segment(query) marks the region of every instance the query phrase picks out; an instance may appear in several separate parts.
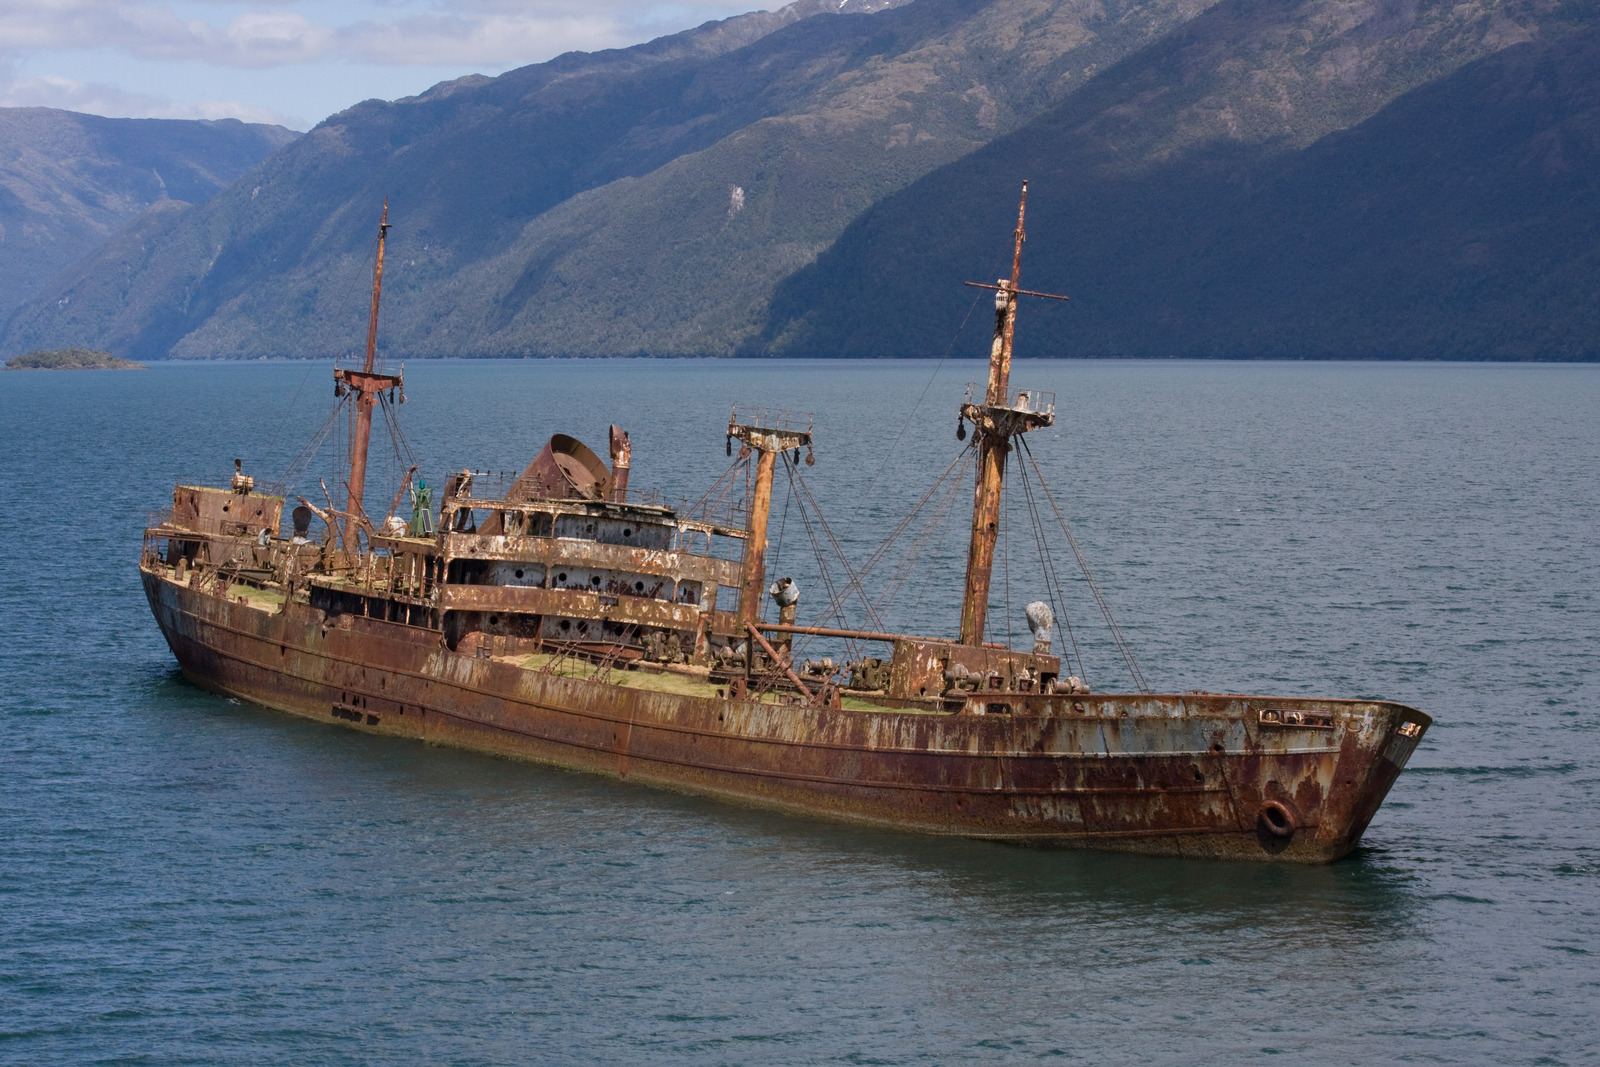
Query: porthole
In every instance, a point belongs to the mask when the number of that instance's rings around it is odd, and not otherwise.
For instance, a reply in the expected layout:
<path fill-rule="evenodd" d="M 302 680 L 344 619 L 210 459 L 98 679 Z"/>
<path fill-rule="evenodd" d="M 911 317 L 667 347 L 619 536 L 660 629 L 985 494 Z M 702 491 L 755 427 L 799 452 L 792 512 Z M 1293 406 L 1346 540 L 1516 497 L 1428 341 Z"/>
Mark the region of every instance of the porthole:
<path fill-rule="evenodd" d="M 558 574 L 557 581 L 564 583 L 567 581 L 568 575 L 564 572 Z"/>
<path fill-rule="evenodd" d="M 518 580 L 524 578 L 524 569 L 517 569 L 515 572 L 515 576 Z"/>
<path fill-rule="evenodd" d="M 632 530 L 629 528 L 624 528 L 623 532 L 623 536 L 626 538 L 632 536 Z"/>
<path fill-rule="evenodd" d="M 571 621 L 566 619 L 561 620 L 559 625 L 561 630 L 566 631 L 571 629 Z"/>

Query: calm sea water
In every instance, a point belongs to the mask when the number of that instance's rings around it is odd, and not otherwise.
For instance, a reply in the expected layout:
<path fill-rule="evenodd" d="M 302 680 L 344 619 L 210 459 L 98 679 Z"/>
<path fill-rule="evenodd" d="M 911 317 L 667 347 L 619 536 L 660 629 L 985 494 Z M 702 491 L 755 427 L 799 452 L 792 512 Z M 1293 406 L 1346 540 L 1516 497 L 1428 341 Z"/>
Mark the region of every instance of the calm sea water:
<path fill-rule="evenodd" d="M 1097 1063 L 1581 1063 L 1600 1052 L 1600 366 L 1020 363 L 1014 382 L 1057 391 L 1061 421 L 1030 443 L 1153 687 L 1386 697 L 1424 708 L 1438 719 L 1353 859 L 1318 870 L 1034 851 L 850 828 L 346 731 L 201 693 L 179 676 L 144 603 L 135 571 L 141 526 L 178 478 L 223 481 L 236 455 L 261 479 L 275 478 L 329 410 L 328 364 L 160 366 L 144 372 L 0 374 L 0 1045 L 0 1060 L 19 1063 L 946 1063 L 1063 1060 Z M 602 447 L 613 418 L 633 432 L 635 484 L 695 497 L 725 468 L 723 422 L 733 401 L 816 411 L 817 466 L 802 469 L 845 551 L 857 565 L 959 453 L 953 410 L 977 363 L 413 363 L 404 426 L 428 477 L 462 466 L 516 470 L 558 429 Z M 967 482 L 911 563 L 888 623 L 953 630 Z M 1127 679 L 1057 533 L 1052 539 L 1088 680 L 1115 689 Z M 1020 606 L 1039 594 L 1024 510 L 1011 512 L 996 590 L 995 630 L 1021 632 Z M 777 569 L 801 579 L 813 618 L 826 600 L 800 509 L 783 488 L 773 518 L 783 537 Z M 911 553 L 895 551 L 867 581 L 876 590 Z M 368 499 L 394 491 L 392 450 Z"/>

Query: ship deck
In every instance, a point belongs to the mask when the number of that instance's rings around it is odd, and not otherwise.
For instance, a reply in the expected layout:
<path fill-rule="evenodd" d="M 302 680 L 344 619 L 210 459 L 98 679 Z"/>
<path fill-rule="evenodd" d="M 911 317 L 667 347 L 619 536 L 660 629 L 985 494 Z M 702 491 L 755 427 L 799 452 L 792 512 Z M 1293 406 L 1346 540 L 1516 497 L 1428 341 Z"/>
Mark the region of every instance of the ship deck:
<path fill-rule="evenodd" d="M 606 682 L 627 688 L 697 697 L 720 698 L 725 695 L 727 683 L 713 680 L 703 668 L 618 663 L 605 677 Z M 600 668 L 593 660 L 554 652 L 534 652 L 492 656 L 492 660 L 527 670 L 568 678 L 593 679 Z M 227 587 L 226 598 L 245 607 L 270 615 L 282 611 L 285 599 L 281 588 L 244 581 L 235 581 Z M 913 715 L 949 715 L 944 708 L 894 706 L 872 700 L 870 694 L 843 692 L 840 696 L 840 709 Z M 773 689 L 753 698 L 758 703 L 776 705 L 784 702 L 788 691 Z M 185 587 L 192 585 L 193 573 L 179 577 L 169 571 L 162 574 L 163 579 Z M 349 583 L 357 589 L 360 583 Z"/>
<path fill-rule="evenodd" d="M 623 687 L 647 691 L 710 698 L 724 698 L 727 684 L 710 679 L 708 672 L 691 668 L 633 666 L 625 669 L 619 666 L 604 677 L 606 682 Z M 543 652 L 492 657 L 497 662 L 506 663 L 523 669 L 578 679 L 593 679 L 598 666 L 590 660 Z M 944 709 L 895 707 L 875 702 L 867 695 L 841 693 L 841 709 L 919 715 L 949 715 Z M 784 695 L 777 691 L 768 691 L 755 700 L 767 704 L 780 704 Z"/>

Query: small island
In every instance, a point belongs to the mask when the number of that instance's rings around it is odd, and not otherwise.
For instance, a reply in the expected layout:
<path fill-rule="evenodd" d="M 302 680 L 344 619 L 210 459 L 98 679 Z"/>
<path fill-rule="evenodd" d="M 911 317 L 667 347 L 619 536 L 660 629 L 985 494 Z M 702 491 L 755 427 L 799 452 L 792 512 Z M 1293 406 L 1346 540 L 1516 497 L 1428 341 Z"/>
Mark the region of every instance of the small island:
<path fill-rule="evenodd" d="M 6 364 L 6 370 L 116 369 L 144 369 L 143 364 L 114 357 L 110 352 L 77 348 L 50 351 L 36 350 L 10 359 Z"/>

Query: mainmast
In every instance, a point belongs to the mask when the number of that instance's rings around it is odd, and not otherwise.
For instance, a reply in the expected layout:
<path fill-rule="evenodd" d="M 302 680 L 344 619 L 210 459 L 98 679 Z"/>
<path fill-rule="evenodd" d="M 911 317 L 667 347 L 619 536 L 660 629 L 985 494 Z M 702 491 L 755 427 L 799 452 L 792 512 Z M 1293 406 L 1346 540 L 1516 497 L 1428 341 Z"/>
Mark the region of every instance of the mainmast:
<path fill-rule="evenodd" d="M 402 386 L 401 375 L 375 373 L 375 346 L 387 228 L 387 196 L 383 205 L 379 228 L 367 343 L 362 371 L 335 368 L 335 379 L 355 392 L 354 403 L 355 423 L 350 442 L 350 469 L 343 541 L 347 552 L 359 552 L 359 537 L 373 407 L 379 393 Z"/>
<path fill-rule="evenodd" d="M 965 284 L 995 290 L 995 321 L 988 381 L 983 403 L 965 403 L 960 417 L 973 425 L 978 456 L 973 515 L 959 638 L 961 644 L 980 645 L 983 640 L 1006 460 L 1011 448 L 1010 439 L 1037 427 L 1054 424 L 1053 405 L 1039 404 L 1025 392 L 1012 396 L 1008 388 L 1018 295 L 1030 295 L 1062 300 L 1066 297 L 1020 290 L 1020 256 L 1025 237 L 1024 226 L 1027 186 L 1024 180 L 1014 236 L 1014 248 L 1010 277 L 992 285 L 969 282 Z"/>

